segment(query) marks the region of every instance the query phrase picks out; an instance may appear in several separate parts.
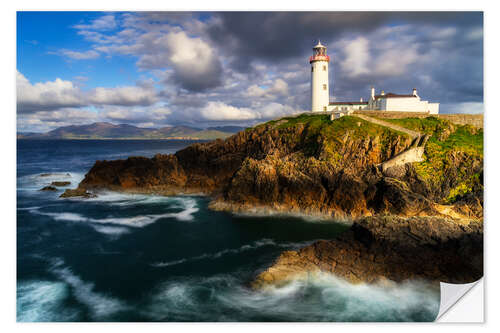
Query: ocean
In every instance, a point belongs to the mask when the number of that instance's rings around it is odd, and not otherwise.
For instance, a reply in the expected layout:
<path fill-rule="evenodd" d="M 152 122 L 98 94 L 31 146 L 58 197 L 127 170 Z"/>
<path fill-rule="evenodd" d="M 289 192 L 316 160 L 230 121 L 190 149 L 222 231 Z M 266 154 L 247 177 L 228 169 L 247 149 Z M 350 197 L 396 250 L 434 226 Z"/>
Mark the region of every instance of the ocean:
<path fill-rule="evenodd" d="M 307 321 L 433 321 L 439 310 L 439 286 L 422 281 L 377 285 L 351 284 L 330 274 L 321 274 L 305 280 L 295 280 L 283 286 L 255 291 L 248 286 L 254 276 L 272 263 L 282 251 L 297 249 L 320 239 L 333 239 L 348 228 L 346 224 L 286 216 L 242 216 L 207 209 L 209 198 L 197 196 L 168 197 L 151 195 L 137 195 L 106 192 L 93 199 L 58 198 L 65 188 L 75 188 L 96 160 L 107 160 L 137 156 L 151 157 L 158 153 L 172 153 L 192 143 L 188 141 L 142 140 L 17 140 L 17 322 L 140 321 Z M 53 181 L 71 181 L 70 185 L 58 188 L 57 192 L 39 191 Z"/>

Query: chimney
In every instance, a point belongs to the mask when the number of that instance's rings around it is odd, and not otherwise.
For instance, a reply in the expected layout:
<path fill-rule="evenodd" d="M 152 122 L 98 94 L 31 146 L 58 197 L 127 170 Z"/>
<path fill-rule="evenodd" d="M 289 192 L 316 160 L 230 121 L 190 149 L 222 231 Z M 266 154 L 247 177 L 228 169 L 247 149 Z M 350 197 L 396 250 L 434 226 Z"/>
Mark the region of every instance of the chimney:
<path fill-rule="evenodd" d="M 415 88 L 413 88 L 412 94 L 413 96 L 417 96 L 417 89 Z"/>
<path fill-rule="evenodd" d="M 360 101 L 361 102 L 363 102 L 363 98 L 361 96 Z"/>
<path fill-rule="evenodd" d="M 382 96 L 386 95 L 385 94 L 384 90 L 382 90 L 381 93 Z"/>
<path fill-rule="evenodd" d="M 371 99 L 374 99 L 375 95 L 375 89 L 372 85 L 371 90 Z"/>

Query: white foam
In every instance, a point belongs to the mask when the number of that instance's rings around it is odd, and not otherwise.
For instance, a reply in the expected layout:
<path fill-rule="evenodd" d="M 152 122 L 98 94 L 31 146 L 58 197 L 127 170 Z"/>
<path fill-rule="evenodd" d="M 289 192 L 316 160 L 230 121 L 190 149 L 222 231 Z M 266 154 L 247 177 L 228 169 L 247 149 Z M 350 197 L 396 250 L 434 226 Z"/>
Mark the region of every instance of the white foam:
<path fill-rule="evenodd" d="M 62 303 L 64 299 L 68 297 L 68 288 L 63 282 L 43 281 L 20 281 L 17 287 L 17 322 L 39 322 L 62 321 L 70 321 L 75 320 L 78 315 L 77 311 L 71 309 L 65 308 Z"/>
<path fill-rule="evenodd" d="M 165 262 L 159 262 L 151 264 L 151 266 L 156 267 L 165 267 L 172 266 L 192 261 L 196 261 L 206 259 L 217 259 L 223 256 L 230 254 L 237 254 L 242 252 L 249 251 L 263 247 L 268 246 L 272 246 L 281 248 L 292 249 L 297 249 L 310 244 L 315 241 L 298 242 L 294 243 L 289 242 L 279 243 L 271 239 L 261 239 L 250 244 L 246 244 L 238 248 L 229 249 L 225 249 L 214 253 L 205 253 L 198 256 L 188 258 L 184 258 L 177 260 Z"/>
<path fill-rule="evenodd" d="M 96 231 L 112 236 L 116 236 L 116 237 L 120 236 L 124 234 L 130 233 L 130 229 L 126 227 L 110 226 L 93 225 L 93 227 Z"/>
<path fill-rule="evenodd" d="M 83 281 L 80 277 L 76 275 L 68 268 L 63 266 L 64 262 L 60 260 L 55 261 L 51 271 L 57 275 L 64 283 L 71 287 L 71 293 L 79 302 L 88 307 L 92 317 L 95 319 L 104 319 L 117 312 L 128 310 L 129 308 L 125 303 L 113 297 L 95 291 L 92 283 Z"/>
<path fill-rule="evenodd" d="M 50 185 L 54 181 L 70 181 L 71 184 L 64 186 L 58 187 L 59 189 L 63 189 L 75 187 L 84 179 L 84 173 L 70 172 L 66 173 L 66 172 L 56 173 L 51 173 L 47 176 L 43 176 L 39 173 L 22 176 L 17 178 L 17 190 L 21 191 L 39 195 L 41 194 L 39 191 L 42 187 Z M 45 191 L 44 195 L 49 195 Z"/>
<path fill-rule="evenodd" d="M 390 283 L 372 285 L 362 284 L 351 284 L 330 274 L 322 273 L 303 278 L 297 278 L 282 286 L 256 291 L 245 287 L 233 276 L 223 274 L 210 277 L 184 277 L 180 279 L 166 281 L 155 288 L 149 305 L 145 307 L 143 314 L 155 320 L 167 320 L 249 321 L 266 318 L 288 321 L 398 321 L 433 320 L 433 316 L 437 315 L 439 306 L 439 288 L 423 282 L 415 281 L 400 284 Z"/>
<path fill-rule="evenodd" d="M 153 214 L 142 215 L 130 217 L 115 217 L 99 218 L 101 219 L 87 217 L 77 213 L 67 212 L 41 212 L 38 207 L 28 210 L 32 213 L 52 217 L 54 220 L 59 221 L 84 222 L 96 224 L 102 224 L 119 225 L 127 227 L 141 228 L 153 223 L 161 219 L 168 218 L 174 218 L 180 221 L 192 221 L 194 218 L 193 214 L 199 210 L 196 203 L 196 200 L 192 198 L 182 198 L 181 201 L 179 198 L 175 199 L 183 205 L 182 211 L 177 213 Z M 106 233 L 111 231 L 111 229 L 96 228 L 97 231 L 102 231 Z M 124 228 L 120 230 L 116 229 L 113 231 L 124 232 Z"/>

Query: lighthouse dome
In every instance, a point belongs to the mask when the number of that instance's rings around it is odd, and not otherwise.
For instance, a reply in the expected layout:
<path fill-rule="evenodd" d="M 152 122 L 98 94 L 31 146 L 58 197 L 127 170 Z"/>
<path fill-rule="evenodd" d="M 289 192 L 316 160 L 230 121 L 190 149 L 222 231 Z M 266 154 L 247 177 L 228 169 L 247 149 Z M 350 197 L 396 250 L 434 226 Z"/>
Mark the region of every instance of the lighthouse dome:
<path fill-rule="evenodd" d="M 325 46 L 321 44 L 320 40 L 318 40 L 318 43 L 315 47 L 314 45 L 314 49 L 319 48 L 327 48 Z"/>

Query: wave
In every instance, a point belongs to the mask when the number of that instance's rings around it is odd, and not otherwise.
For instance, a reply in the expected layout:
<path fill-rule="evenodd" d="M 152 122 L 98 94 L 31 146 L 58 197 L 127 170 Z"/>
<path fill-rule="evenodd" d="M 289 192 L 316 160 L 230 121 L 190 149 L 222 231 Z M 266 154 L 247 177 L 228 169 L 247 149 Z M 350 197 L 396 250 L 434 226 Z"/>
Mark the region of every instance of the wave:
<path fill-rule="evenodd" d="M 176 260 L 165 262 L 159 262 L 150 264 L 151 266 L 156 267 L 165 267 L 172 266 L 185 263 L 186 262 L 196 261 L 206 259 L 217 259 L 229 254 L 238 254 L 242 252 L 254 250 L 263 247 L 267 246 L 271 246 L 279 248 L 285 248 L 291 250 L 300 248 L 311 244 L 316 240 L 310 241 L 292 243 L 294 242 L 287 242 L 279 243 L 271 239 L 262 239 L 253 243 L 244 245 L 238 248 L 230 249 L 226 249 L 213 253 L 206 253 L 196 256 L 188 258 L 184 258 Z"/>
<path fill-rule="evenodd" d="M 77 319 L 79 312 L 75 309 L 71 309 L 64 306 L 63 301 L 68 297 L 69 293 L 68 287 L 64 282 L 44 281 L 19 281 L 17 287 L 17 295 L 16 314 L 18 322 L 42 322 L 65 321 L 73 321 Z"/>
<path fill-rule="evenodd" d="M 130 307 L 120 300 L 111 296 L 101 293 L 95 291 L 93 283 L 83 281 L 81 278 L 73 273 L 70 268 L 64 266 L 64 260 L 59 259 L 53 260 L 53 264 L 50 271 L 56 275 L 60 280 L 70 287 L 71 293 L 77 301 L 87 307 L 92 318 L 96 320 L 103 320 L 118 312 L 130 310 Z"/>
<path fill-rule="evenodd" d="M 439 288 L 421 281 L 413 281 L 400 284 L 390 283 L 372 285 L 362 284 L 352 284 L 331 274 L 322 273 L 309 276 L 307 279 L 295 279 L 282 286 L 256 291 L 245 287 L 231 275 L 220 275 L 209 278 L 186 278 L 164 282 L 156 288 L 144 314 L 153 320 L 181 321 L 185 320 L 210 321 L 339 321 L 343 322 L 356 321 L 433 321 L 437 315 L 439 308 Z"/>
<path fill-rule="evenodd" d="M 22 176 L 17 178 L 17 191 L 29 192 L 36 191 L 35 193 L 39 193 L 38 191 L 43 187 L 49 185 L 54 181 L 69 181 L 72 183 L 65 186 L 57 187 L 60 189 L 64 189 L 74 187 L 82 181 L 84 177 L 84 173 L 74 172 L 59 172 L 55 173 L 41 173 L 33 174 Z M 48 193 L 43 193 L 46 195 Z"/>
<path fill-rule="evenodd" d="M 177 207 L 182 208 L 182 211 L 175 213 L 153 214 L 141 215 L 129 217 L 118 217 L 96 218 L 87 217 L 77 213 L 69 212 L 48 212 L 40 211 L 39 206 L 29 210 L 30 213 L 52 217 L 56 221 L 86 222 L 93 224 L 102 224 L 117 225 L 134 228 L 141 228 L 153 223 L 161 219 L 168 218 L 174 218 L 180 221 L 190 221 L 194 220 L 193 214 L 199 210 L 195 199 L 191 198 L 176 198 L 177 201 L 183 205 Z M 96 230 L 100 232 L 117 234 L 126 232 L 125 228 L 106 228 L 94 226 Z"/>

